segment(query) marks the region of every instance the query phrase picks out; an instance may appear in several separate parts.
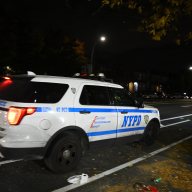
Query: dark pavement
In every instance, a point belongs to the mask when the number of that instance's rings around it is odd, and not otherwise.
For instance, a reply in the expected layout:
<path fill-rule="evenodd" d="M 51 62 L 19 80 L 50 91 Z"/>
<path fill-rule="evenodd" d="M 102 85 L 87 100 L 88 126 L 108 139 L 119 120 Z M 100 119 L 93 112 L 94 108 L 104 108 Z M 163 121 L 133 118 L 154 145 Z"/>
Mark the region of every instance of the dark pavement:
<path fill-rule="evenodd" d="M 89 192 L 87 191 L 96 192 L 135 192 L 134 184 L 138 182 L 146 185 L 147 186 L 151 185 L 156 188 L 160 192 L 192 192 L 192 187 L 191 183 L 192 177 L 191 173 L 192 169 L 192 139 L 185 142 L 165 152 L 161 153 L 142 162 L 132 167 L 129 167 L 122 170 L 104 178 L 94 182 L 81 187 L 71 191 L 76 192 Z M 160 178 L 160 182 L 156 183 L 152 180 Z"/>

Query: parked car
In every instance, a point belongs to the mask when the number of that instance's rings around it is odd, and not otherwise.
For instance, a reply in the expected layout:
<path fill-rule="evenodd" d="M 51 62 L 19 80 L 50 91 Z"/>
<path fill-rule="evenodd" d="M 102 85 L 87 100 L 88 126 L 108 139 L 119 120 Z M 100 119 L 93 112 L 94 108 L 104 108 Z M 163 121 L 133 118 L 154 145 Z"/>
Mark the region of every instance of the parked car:
<path fill-rule="evenodd" d="M 76 78 L 30 75 L 21 75 L 17 76 L 4 77 L 0 84 L 0 152 L 7 158 L 27 158 L 31 157 L 40 159 L 44 159 L 46 166 L 51 170 L 55 172 L 63 172 L 71 170 L 78 165 L 82 155 L 88 149 L 90 144 L 111 139 L 117 140 L 123 137 L 129 137 L 135 135 L 140 135 L 146 143 L 151 144 L 158 134 L 160 126 L 160 117 L 158 109 L 148 106 L 143 106 L 142 102 L 139 102 L 132 98 L 124 88 L 120 85 L 103 81 Z"/>

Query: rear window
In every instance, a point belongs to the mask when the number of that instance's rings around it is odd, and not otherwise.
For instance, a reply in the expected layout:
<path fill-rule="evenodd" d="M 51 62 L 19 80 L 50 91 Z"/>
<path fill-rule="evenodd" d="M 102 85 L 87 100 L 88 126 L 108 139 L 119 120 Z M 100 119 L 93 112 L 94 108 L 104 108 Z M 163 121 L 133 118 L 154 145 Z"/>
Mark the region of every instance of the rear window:
<path fill-rule="evenodd" d="M 59 101 L 63 96 L 67 90 L 69 85 L 65 84 L 52 83 L 42 82 L 35 82 L 31 81 L 32 80 L 28 78 L 24 78 L 18 79 L 20 78 L 17 79 L 0 81 L 0 98 L 1 100 L 5 100 L 17 102 L 32 103 L 55 103 Z"/>

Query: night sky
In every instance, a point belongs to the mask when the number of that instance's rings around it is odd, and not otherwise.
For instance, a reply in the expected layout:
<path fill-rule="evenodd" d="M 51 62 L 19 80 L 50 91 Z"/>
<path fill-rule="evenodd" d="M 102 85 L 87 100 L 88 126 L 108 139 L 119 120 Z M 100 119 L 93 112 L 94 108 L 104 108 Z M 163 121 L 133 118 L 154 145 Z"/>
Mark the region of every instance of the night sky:
<path fill-rule="evenodd" d="M 114 68 L 114 70 L 120 69 L 123 71 L 131 71 L 135 72 L 144 71 L 148 71 L 162 74 L 172 72 L 179 75 L 181 71 L 185 71 L 192 62 L 191 46 L 176 46 L 169 37 L 159 42 L 151 40 L 147 34 L 136 32 L 136 25 L 138 22 L 138 16 L 132 14 L 126 10 L 121 9 L 117 10 L 106 8 L 100 8 L 99 1 L 90 1 L 64 0 L 60 3 L 56 1 L 33 1 L 35 0 L 11 1 L 8 0 L 1 4 L 1 16 L 5 17 L 15 17 L 19 19 L 24 19 L 25 21 L 30 27 L 45 31 L 62 29 L 66 33 L 78 38 L 85 42 L 86 46 L 86 53 L 88 58 L 90 59 L 91 52 L 94 42 L 98 39 L 100 35 L 106 35 L 107 39 L 105 43 L 99 44 L 95 47 L 94 58 L 95 67 L 101 66 Z"/>

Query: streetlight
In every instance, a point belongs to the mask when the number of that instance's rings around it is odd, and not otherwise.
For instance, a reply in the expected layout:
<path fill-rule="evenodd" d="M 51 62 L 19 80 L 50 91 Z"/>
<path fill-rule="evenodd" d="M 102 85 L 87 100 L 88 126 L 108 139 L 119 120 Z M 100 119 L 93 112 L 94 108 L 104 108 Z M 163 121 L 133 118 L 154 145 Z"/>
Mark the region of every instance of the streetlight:
<path fill-rule="evenodd" d="M 101 36 L 100 39 L 101 43 L 102 42 L 106 41 L 106 37 L 105 36 Z"/>
<path fill-rule="evenodd" d="M 190 65 L 189 70 L 192 70 L 192 66 L 191 67 Z"/>
<path fill-rule="evenodd" d="M 106 37 L 105 36 L 101 36 L 100 38 L 96 40 L 92 48 L 91 55 L 91 62 L 90 69 L 90 73 L 93 73 L 93 66 L 94 62 L 93 64 L 94 60 L 94 52 L 96 45 L 100 42 L 105 42 L 106 41 Z"/>

